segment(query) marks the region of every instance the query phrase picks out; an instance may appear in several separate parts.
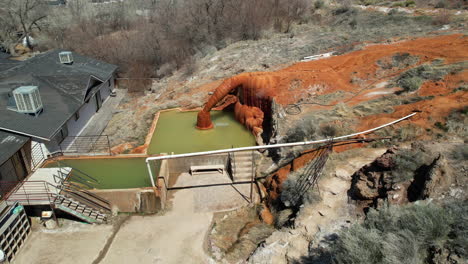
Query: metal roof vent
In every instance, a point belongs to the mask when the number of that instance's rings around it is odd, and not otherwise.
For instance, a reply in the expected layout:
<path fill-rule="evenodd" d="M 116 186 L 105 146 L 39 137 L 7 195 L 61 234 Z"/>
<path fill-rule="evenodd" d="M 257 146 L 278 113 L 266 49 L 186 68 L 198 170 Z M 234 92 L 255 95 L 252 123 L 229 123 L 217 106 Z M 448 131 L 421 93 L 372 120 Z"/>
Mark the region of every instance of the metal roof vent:
<path fill-rule="evenodd" d="M 16 103 L 16 112 L 28 114 L 35 116 L 39 115 L 43 111 L 43 106 L 39 92 L 38 86 L 22 86 L 15 89 L 12 93 Z"/>
<path fill-rule="evenodd" d="M 73 62 L 73 57 L 72 52 L 68 51 L 64 51 L 59 53 L 59 59 L 62 64 L 72 64 Z"/>

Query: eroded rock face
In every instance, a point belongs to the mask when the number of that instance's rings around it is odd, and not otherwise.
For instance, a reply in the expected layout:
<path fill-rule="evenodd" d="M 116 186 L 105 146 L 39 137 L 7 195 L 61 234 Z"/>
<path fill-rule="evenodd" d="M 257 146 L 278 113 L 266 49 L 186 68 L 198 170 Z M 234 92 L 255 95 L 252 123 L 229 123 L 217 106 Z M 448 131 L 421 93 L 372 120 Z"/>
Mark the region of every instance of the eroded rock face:
<path fill-rule="evenodd" d="M 436 156 L 433 154 L 429 155 L 427 162 L 422 163 L 420 159 L 414 159 L 413 169 L 407 173 L 410 177 L 403 180 L 395 178 L 400 174 L 404 173 L 397 163 L 398 158 L 401 150 L 392 148 L 374 161 L 355 172 L 352 177 L 351 187 L 349 191 L 349 196 L 354 200 L 365 202 L 372 206 L 377 207 L 383 205 L 385 200 L 393 204 L 402 204 L 437 196 L 442 190 L 448 186 L 452 179 L 450 166 L 447 164 L 447 160 L 440 154 Z M 423 146 L 413 146 L 413 150 L 414 155 L 428 155 L 424 150 Z"/>
<path fill-rule="evenodd" d="M 351 197 L 356 200 L 374 200 L 378 198 L 382 198 L 386 196 L 387 191 L 391 189 L 391 185 L 387 180 L 390 176 L 390 172 L 394 166 L 392 157 L 395 153 L 395 149 L 389 149 L 388 151 L 371 163 L 363 167 L 352 175 L 352 179 L 351 188 L 349 193 Z"/>
<path fill-rule="evenodd" d="M 255 207 L 244 207 L 233 211 L 216 214 L 214 218 L 212 228 L 207 237 L 207 242 L 208 250 L 217 262 L 222 263 L 243 263 L 254 252 L 258 245 L 274 232 L 274 228 L 270 225 L 264 223 L 259 220 Z"/>
<path fill-rule="evenodd" d="M 210 129 L 214 127 L 211 121 L 210 112 L 216 105 L 225 100 L 226 97 L 234 97 L 238 100 L 231 100 L 228 102 L 235 103 L 234 112 L 237 120 L 244 125 L 256 136 L 260 135 L 263 131 L 263 127 L 265 114 L 269 115 L 271 111 L 271 98 L 266 91 L 277 83 L 277 76 L 273 74 L 263 73 L 244 73 L 227 79 L 220 85 L 216 89 L 204 107 L 199 113 L 197 117 L 197 128 L 202 129 Z"/>
<path fill-rule="evenodd" d="M 427 171 L 419 174 L 417 174 L 415 178 L 411 184 L 408 189 L 408 197 L 409 201 L 413 201 L 425 199 L 432 197 L 437 193 L 437 189 L 442 189 L 447 186 L 451 182 L 452 174 L 450 169 L 444 156 L 440 155 L 434 159 L 432 163 L 427 167 Z"/>

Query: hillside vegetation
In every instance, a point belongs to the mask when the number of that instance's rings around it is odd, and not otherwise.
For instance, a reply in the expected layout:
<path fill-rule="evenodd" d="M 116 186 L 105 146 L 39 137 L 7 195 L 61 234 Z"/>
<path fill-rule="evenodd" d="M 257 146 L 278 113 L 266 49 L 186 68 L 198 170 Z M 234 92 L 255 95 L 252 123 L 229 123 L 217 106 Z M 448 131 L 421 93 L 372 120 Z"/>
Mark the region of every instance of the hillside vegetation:
<path fill-rule="evenodd" d="M 196 109 L 201 107 L 224 79 L 237 75 L 266 76 L 273 80 L 265 86 L 252 88 L 251 94 L 271 100 L 271 126 L 263 129 L 269 132 L 265 145 L 333 137 L 374 128 L 412 113 L 418 113 L 409 119 L 368 135 L 361 135 L 359 143 L 340 142 L 334 147 L 318 180 L 310 189 L 297 191 L 298 179 L 307 177 L 305 168 L 317 158 L 315 150 L 304 146 L 255 153 L 257 186 L 262 198 L 261 204 L 220 214 L 214 220 L 208 237 L 210 254 L 228 263 L 465 263 L 467 258 L 467 233 L 468 109 L 468 49 L 466 1 L 444 0 L 440 1 L 320 0 L 142 0 L 95 4 L 82 0 L 71 1 L 65 6 L 48 6 L 39 0 L 28 0 L 38 5 L 26 16 L 4 10 L 24 10 L 26 0 L 5 1 L 6 9 L 0 7 L 0 46 L 5 50 L 26 57 L 47 49 L 62 48 L 117 64 L 119 77 L 128 77 L 130 81 L 118 80 L 118 87 L 129 91 L 104 131 L 109 137 L 113 153 L 145 153 L 145 138 L 157 111 L 172 108 Z M 304 57 L 329 52 L 331 57 L 314 61 L 300 62 Z M 35 43 L 18 44 L 24 36 L 32 36 Z"/>

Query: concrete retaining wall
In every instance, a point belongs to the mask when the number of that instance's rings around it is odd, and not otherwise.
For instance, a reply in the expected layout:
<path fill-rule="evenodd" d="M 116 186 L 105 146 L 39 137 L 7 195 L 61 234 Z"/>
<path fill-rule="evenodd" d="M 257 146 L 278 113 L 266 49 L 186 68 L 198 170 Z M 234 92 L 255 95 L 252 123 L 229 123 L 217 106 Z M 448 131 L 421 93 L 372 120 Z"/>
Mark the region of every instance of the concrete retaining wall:
<path fill-rule="evenodd" d="M 222 154 L 206 156 L 200 156 L 190 157 L 175 159 L 169 159 L 169 170 L 171 173 L 175 173 L 179 174 L 185 172 L 189 172 L 191 166 L 209 165 L 213 165 L 224 164 L 227 169 L 228 157 L 228 153 Z"/>
<path fill-rule="evenodd" d="M 113 211 L 123 212 L 150 213 L 155 213 L 161 210 L 161 200 L 159 196 L 155 195 L 154 190 L 150 188 L 136 188 L 132 189 L 121 189 L 99 190 L 90 191 L 98 195 L 107 200 L 111 203 Z"/>
<path fill-rule="evenodd" d="M 167 160 L 162 160 L 158 176 L 157 185 L 159 188 L 159 193 L 162 210 L 163 208 L 164 210 L 167 199 L 167 189 L 169 186 L 169 178 L 170 174 L 169 167 L 169 161 Z"/>
<path fill-rule="evenodd" d="M 92 190 L 92 192 L 109 201 L 112 205 L 114 210 L 121 212 L 155 213 L 165 208 L 168 196 L 167 191 L 170 179 L 170 174 L 178 174 L 190 171 L 190 166 L 199 165 L 207 165 L 224 164 L 227 168 L 228 158 L 228 154 L 219 154 L 215 155 L 183 158 L 179 159 L 162 160 L 159 169 L 157 180 L 158 189 L 155 195 L 155 190 L 151 188 L 118 189 L 102 190 Z"/>

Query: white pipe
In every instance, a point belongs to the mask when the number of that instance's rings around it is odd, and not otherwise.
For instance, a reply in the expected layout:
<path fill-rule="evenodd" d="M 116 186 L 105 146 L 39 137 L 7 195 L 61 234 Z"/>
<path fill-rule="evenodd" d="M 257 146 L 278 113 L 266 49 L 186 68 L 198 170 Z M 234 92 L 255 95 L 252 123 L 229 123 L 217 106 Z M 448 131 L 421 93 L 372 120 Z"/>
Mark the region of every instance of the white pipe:
<path fill-rule="evenodd" d="M 375 131 L 394 124 L 402 121 L 416 115 L 416 112 L 406 116 L 399 119 L 383 125 L 364 131 L 342 136 L 312 141 L 297 142 L 291 143 L 285 143 L 268 145 L 256 146 L 234 148 L 200 152 L 189 153 L 170 155 L 151 157 L 146 158 L 146 161 L 148 168 L 151 180 L 153 187 L 156 187 L 154 183 L 152 172 L 149 165 L 149 161 L 154 160 L 172 159 L 177 158 L 190 157 L 197 156 L 218 154 L 223 153 L 236 152 L 250 150 L 255 150 L 275 148 L 286 147 L 290 147 L 315 144 L 327 142 L 331 140 L 339 140 L 353 137 L 358 135 L 365 134 Z"/>
<path fill-rule="evenodd" d="M 156 187 L 155 184 L 152 174 L 152 169 L 151 171 L 150 163 L 148 161 L 147 159 L 146 163 L 148 171 L 149 171 L 151 183 L 154 189 Z"/>

